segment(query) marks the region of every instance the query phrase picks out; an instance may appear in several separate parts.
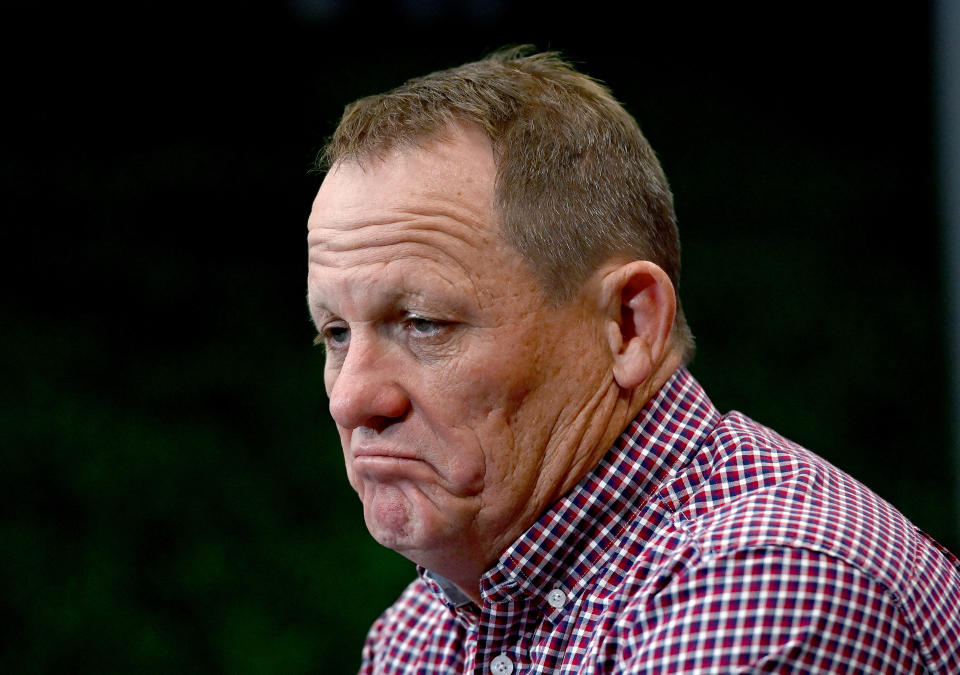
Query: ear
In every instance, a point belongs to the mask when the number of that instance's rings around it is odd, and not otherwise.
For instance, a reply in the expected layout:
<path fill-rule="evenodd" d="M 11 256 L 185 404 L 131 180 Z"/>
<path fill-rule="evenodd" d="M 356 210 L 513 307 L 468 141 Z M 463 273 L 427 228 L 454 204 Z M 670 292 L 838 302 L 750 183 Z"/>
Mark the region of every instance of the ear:
<path fill-rule="evenodd" d="M 671 334 L 676 311 L 676 295 L 669 277 L 658 265 L 649 261 L 633 261 L 613 269 L 605 276 L 601 287 L 607 309 L 607 336 L 613 359 L 613 376 L 621 388 L 632 390 L 644 383 L 659 366 L 670 350 Z"/>

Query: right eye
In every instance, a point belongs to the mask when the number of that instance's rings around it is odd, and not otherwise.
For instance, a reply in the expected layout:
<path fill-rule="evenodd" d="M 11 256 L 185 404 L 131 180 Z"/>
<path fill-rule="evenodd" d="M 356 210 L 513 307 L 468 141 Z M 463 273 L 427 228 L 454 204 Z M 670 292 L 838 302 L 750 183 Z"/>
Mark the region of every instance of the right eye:
<path fill-rule="evenodd" d="M 350 332 L 347 326 L 340 324 L 331 324 L 323 328 L 321 333 L 323 337 L 323 341 L 327 348 L 341 348 L 349 344 L 350 336 Z"/>

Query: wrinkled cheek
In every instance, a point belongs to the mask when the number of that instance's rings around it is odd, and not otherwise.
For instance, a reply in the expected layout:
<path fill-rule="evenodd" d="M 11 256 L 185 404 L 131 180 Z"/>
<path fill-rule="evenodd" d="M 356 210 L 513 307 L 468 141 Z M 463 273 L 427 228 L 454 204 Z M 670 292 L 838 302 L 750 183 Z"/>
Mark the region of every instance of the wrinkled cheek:
<path fill-rule="evenodd" d="M 443 491 L 457 498 L 471 498 L 481 494 L 484 490 L 486 483 L 488 463 L 489 459 L 479 438 L 473 429 L 447 429 L 448 433 L 438 438 L 434 449 L 425 454 L 435 470 L 438 479 L 432 489 L 436 491 Z"/>
<path fill-rule="evenodd" d="M 488 489 L 502 485 L 506 481 L 512 480 L 519 452 L 523 451 L 522 446 L 518 446 L 511 420 L 507 414 L 509 410 L 499 409 L 489 413 L 483 424 L 475 430 L 475 438 L 477 463 L 471 468 L 475 470 L 479 489 L 486 485 Z"/>
<path fill-rule="evenodd" d="M 444 490 L 459 498 L 475 497 L 484 491 L 486 475 L 486 466 L 484 462 L 472 457 L 454 457 L 444 472 L 445 476 L 442 486 Z"/>

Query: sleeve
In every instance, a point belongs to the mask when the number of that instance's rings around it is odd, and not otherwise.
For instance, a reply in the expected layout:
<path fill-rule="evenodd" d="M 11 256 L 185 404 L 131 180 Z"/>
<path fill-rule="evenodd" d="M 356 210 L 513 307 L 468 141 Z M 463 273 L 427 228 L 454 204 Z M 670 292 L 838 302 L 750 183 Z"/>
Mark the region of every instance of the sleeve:
<path fill-rule="evenodd" d="M 927 673 L 909 627 L 899 610 L 896 597 L 853 566 L 827 553 L 779 546 L 741 550 L 711 559 L 707 557 L 670 579 L 631 618 L 630 637 L 622 643 L 619 674 L 682 673 Z"/>

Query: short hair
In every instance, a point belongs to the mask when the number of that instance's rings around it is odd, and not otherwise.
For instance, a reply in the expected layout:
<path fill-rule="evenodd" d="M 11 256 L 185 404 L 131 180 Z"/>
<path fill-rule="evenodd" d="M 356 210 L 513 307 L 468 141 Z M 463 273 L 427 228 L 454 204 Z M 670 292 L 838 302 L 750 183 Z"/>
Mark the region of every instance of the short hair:
<path fill-rule="evenodd" d="M 319 162 L 322 169 L 347 161 L 359 162 L 405 147 L 414 147 L 439 136 L 456 124 L 473 123 L 483 129 L 492 144 L 497 168 L 494 205 L 502 236 L 528 261 L 546 296 L 558 304 L 570 299 L 601 264 L 613 258 L 644 259 L 660 265 L 678 290 L 680 271 L 680 246 L 671 190 L 653 150 L 634 119 L 601 83 L 575 70 L 555 52 L 528 54 L 528 47 L 499 50 L 485 59 L 413 79 L 387 93 L 365 97 L 348 105 Z M 685 362 L 693 356 L 693 341 L 678 299 L 674 335 L 684 350 Z"/>

